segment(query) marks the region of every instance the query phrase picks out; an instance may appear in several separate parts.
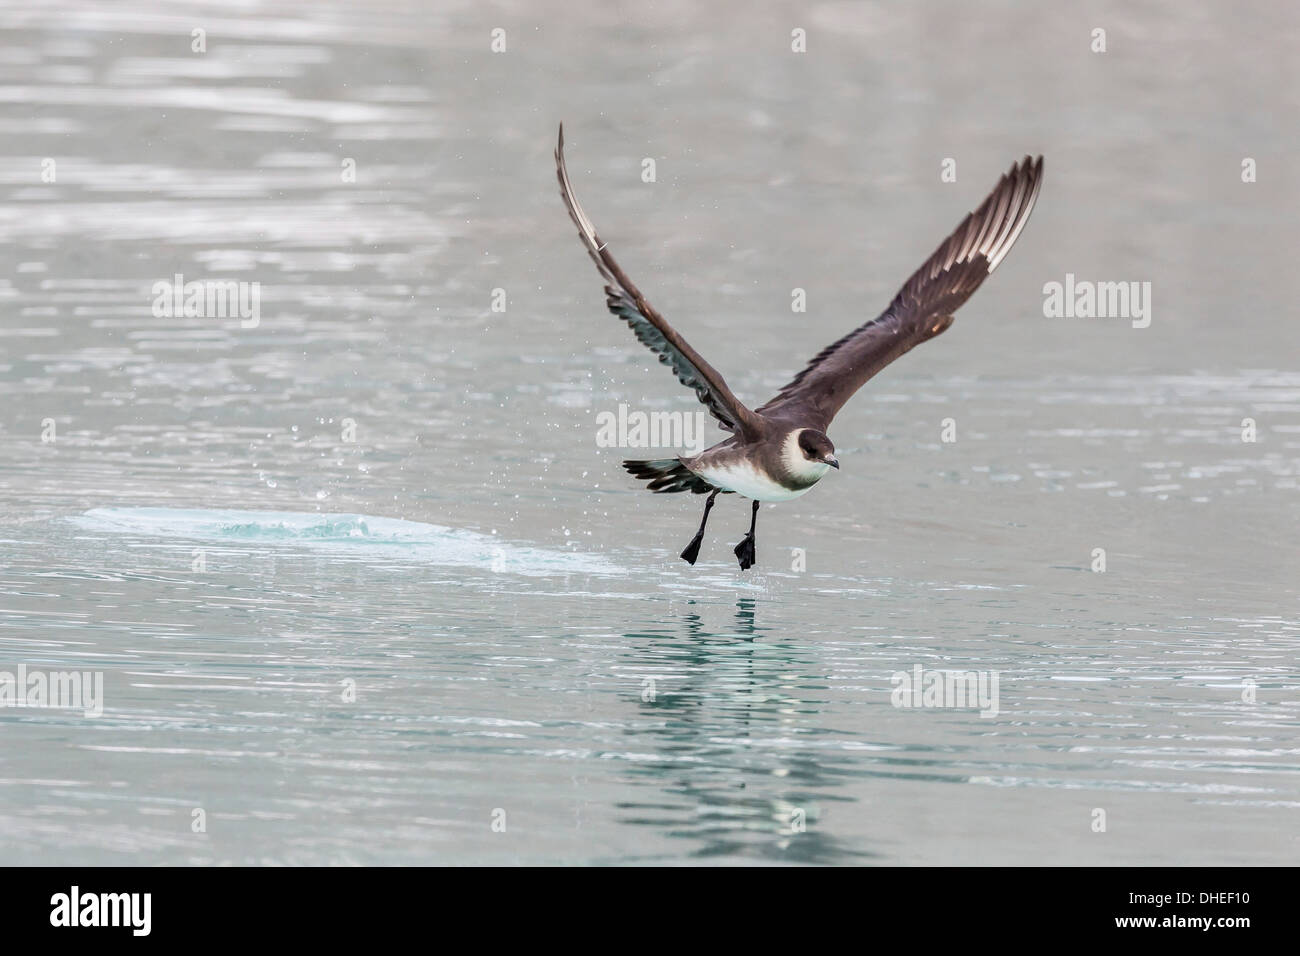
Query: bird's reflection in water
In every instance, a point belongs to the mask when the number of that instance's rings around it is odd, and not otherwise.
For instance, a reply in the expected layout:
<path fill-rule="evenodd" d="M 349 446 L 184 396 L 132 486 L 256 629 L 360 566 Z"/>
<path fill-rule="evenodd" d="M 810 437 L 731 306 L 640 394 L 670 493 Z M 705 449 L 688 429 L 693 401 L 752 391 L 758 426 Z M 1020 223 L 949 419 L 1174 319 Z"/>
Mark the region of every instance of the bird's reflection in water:
<path fill-rule="evenodd" d="M 832 751 L 813 747 L 819 736 L 819 691 L 826 689 L 812 657 L 792 638 L 760 623 L 755 599 L 739 599 L 731 626 L 710 626 L 704 619 L 720 606 L 689 601 L 682 612 L 671 614 L 666 626 L 626 635 L 628 650 L 624 666 L 642 675 L 641 716 L 631 750 L 649 756 L 635 765 L 632 780 L 660 789 L 660 799 L 621 803 L 625 822 L 661 828 L 667 835 L 696 842 L 695 857 L 746 855 L 762 860 L 807 863 L 850 862 L 876 855 L 842 846 L 824 827 L 827 812 L 856 813 L 852 800 L 836 793 L 843 762 Z"/>

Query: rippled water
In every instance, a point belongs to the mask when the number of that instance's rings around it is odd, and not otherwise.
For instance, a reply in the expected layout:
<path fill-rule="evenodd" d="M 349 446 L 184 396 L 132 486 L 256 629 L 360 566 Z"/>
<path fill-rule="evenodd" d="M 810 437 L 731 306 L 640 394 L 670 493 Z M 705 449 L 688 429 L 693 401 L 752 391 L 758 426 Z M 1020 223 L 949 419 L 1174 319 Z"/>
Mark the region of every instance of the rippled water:
<path fill-rule="evenodd" d="M 1300 617 L 1295 539 L 1300 451 L 1300 323 L 1293 317 L 1297 198 L 1290 130 L 1300 93 L 1282 54 L 1295 47 L 1297 12 L 1265 3 L 1195 14 L 1174 3 L 1064 10 L 824 3 L 753 12 L 678 4 L 580 12 L 558 3 L 137 3 L 0 5 L 0 554 L 0 668 L 102 673 L 104 712 L 0 707 L 0 848 L 11 863 L 278 862 L 1294 863 L 1300 846 Z M 729 552 L 748 524 L 744 502 L 721 499 L 696 568 L 676 559 L 697 524 L 700 499 L 643 494 L 617 465 L 625 450 L 597 448 L 595 416 L 625 403 L 648 410 L 694 410 L 689 397 L 612 318 L 556 195 L 550 151 L 563 118 L 577 190 L 633 278 L 749 402 L 764 399 L 821 346 L 870 315 L 1018 155 L 1047 154 L 1047 187 L 1019 246 L 948 331 L 871 382 L 830 429 L 844 467 L 802 500 L 761 510 L 756 570 L 741 575 Z M 1153 283 L 1153 321 L 1043 318 L 1043 284 L 1066 277 Z M 261 321 L 154 315 L 152 286 L 175 276 L 260 282 Z M 894 675 L 915 669 L 997 674 L 1000 712 L 893 706 Z M 806 289 L 809 311 L 791 325 L 791 289 Z M 1108 27 L 1108 53 L 1087 49 L 1096 25 Z M 793 28 L 808 30 L 808 53 L 789 52 Z M 957 158 L 957 183 L 938 181 L 945 157 Z M 507 52 L 490 52 L 492 28 L 506 29 Z M 1258 182 L 1241 182 L 1243 157 L 1257 161 Z M 657 160 L 657 183 L 641 182 L 643 158 Z"/>

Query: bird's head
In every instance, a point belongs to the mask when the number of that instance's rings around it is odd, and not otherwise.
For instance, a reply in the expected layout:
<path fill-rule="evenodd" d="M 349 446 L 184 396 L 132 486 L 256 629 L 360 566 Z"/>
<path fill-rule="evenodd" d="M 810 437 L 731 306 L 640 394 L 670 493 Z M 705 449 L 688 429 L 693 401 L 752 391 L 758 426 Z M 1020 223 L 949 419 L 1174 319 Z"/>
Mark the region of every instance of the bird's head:
<path fill-rule="evenodd" d="M 798 446 L 805 460 L 811 462 L 820 463 L 838 469 L 840 465 L 835 453 L 835 448 L 828 436 L 817 430 L 805 428 L 800 431 L 798 439 Z"/>

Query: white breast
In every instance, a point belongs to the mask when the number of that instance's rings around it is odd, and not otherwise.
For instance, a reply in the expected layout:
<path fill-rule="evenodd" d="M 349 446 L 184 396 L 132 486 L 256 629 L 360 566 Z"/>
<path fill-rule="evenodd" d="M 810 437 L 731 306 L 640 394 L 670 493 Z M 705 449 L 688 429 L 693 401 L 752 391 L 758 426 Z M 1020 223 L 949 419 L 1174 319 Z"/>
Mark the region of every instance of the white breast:
<path fill-rule="evenodd" d="M 739 494 L 754 500 L 774 502 L 791 500 L 801 496 L 811 489 L 811 484 L 803 489 L 793 490 L 784 487 L 756 469 L 747 462 L 740 462 L 725 468 L 695 468 L 695 472 L 716 486 Z M 820 473 L 824 474 L 828 467 L 822 464 Z"/>

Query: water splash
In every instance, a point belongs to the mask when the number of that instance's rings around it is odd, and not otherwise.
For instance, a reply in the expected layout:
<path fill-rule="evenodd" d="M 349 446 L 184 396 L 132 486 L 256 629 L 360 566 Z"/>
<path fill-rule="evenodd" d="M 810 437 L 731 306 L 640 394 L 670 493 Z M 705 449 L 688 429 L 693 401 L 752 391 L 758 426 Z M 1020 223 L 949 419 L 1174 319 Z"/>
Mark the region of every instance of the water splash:
<path fill-rule="evenodd" d="M 432 524 L 369 515 L 164 508 L 97 508 L 68 519 L 86 531 L 215 542 L 231 545 L 250 544 L 307 548 L 447 566 L 476 568 L 500 573 L 533 576 L 572 574 L 614 575 L 619 569 L 601 556 L 517 545 L 489 535 Z"/>

